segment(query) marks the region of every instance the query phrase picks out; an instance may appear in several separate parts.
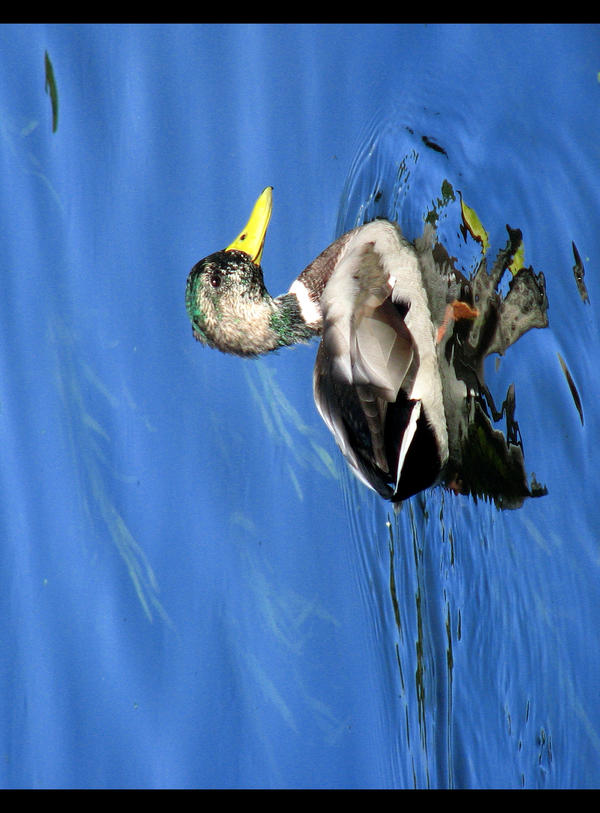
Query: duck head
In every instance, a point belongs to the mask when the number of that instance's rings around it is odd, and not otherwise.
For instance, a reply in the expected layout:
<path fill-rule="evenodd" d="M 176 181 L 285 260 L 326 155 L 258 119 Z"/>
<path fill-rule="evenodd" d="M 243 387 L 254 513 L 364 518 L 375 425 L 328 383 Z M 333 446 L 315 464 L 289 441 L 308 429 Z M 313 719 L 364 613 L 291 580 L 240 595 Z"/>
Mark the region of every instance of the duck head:
<path fill-rule="evenodd" d="M 244 229 L 228 247 L 201 260 L 194 266 L 188 276 L 186 290 L 186 307 L 195 338 L 202 343 L 227 353 L 243 356 L 254 356 L 299 341 L 305 341 L 315 335 L 315 331 L 307 326 L 300 311 L 296 297 L 288 295 L 272 298 L 264 283 L 261 261 L 266 233 L 272 210 L 272 187 L 267 187 L 256 202 L 249 220 Z"/>
<path fill-rule="evenodd" d="M 254 262 L 251 256 L 242 251 L 226 249 L 206 257 L 195 265 L 188 276 L 186 291 L 186 308 L 191 321 L 194 338 L 202 343 L 229 353 L 240 355 L 253 355 L 250 349 L 248 339 L 249 326 L 253 325 L 264 310 L 267 294 L 261 267 Z"/>
<path fill-rule="evenodd" d="M 267 187 L 257 201 L 246 227 L 228 247 L 201 260 L 194 266 L 188 276 L 186 290 L 186 308 L 192 324 L 193 335 L 199 342 L 223 351 L 240 355 L 252 355 L 248 350 L 248 327 L 256 318 L 255 310 L 262 311 L 268 294 L 264 283 L 262 270 L 260 265 L 266 233 L 272 210 L 272 187 Z"/>

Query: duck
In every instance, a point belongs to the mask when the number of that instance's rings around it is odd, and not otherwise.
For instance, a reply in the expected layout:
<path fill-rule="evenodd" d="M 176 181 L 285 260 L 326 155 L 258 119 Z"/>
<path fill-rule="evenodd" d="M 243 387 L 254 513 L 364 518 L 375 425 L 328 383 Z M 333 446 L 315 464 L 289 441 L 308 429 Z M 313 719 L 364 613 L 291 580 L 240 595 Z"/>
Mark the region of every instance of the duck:
<path fill-rule="evenodd" d="M 446 303 L 442 314 L 433 319 L 420 255 L 414 244 L 405 239 L 398 224 L 379 218 L 344 233 L 316 257 L 293 281 L 287 293 L 273 297 L 266 288 L 261 264 L 265 238 L 272 211 L 272 187 L 267 187 L 257 200 L 245 228 L 231 244 L 195 263 L 187 278 L 185 302 L 195 340 L 229 354 L 250 358 L 320 337 L 313 375 L 314 403 L 353 473 L 367 486 L 389 501 L 399 503 L 439 482 L 449 457 L 449 445 L 438 350 L 449 319 L 474 318 L 476 312 L 465 302 Z"/>

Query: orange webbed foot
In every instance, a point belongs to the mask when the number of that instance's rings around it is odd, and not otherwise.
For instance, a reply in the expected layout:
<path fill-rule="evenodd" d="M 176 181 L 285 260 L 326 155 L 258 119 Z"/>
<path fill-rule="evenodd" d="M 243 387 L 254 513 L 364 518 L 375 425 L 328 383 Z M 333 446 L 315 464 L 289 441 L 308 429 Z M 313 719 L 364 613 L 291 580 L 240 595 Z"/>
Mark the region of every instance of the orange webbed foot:
<path fill-rule="evenodd" d="M 479 315 L 479 311 L 471 306 L 467 303 L 455 299 L 453 302 L 447 305 L 443 320 L 438 329 L 437 334 L 436 343 L 439 344 L 443 338 L 451 320 L 470 319 L 474 319 Z"/>

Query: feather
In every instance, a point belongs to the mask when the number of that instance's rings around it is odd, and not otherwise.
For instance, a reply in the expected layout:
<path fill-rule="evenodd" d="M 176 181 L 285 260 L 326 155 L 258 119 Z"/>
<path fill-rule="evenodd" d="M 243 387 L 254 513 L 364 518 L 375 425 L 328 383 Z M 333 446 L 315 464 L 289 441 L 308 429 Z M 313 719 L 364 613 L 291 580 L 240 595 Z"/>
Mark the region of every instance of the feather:
<path fill-rule="evenodd" d="M 431 372 L 430 356 L 435 357 L 432 326 L 425 294 L 420 283 L 418 263 L 414 250 L 407 249 L 395 228 L 388 223 L 375 222 L 354 232 L 341 249 L 330 278 L 321 297 L 323 320 L 322 340 L 315 368 L 314 385 L 315 402 L 347 461 L 360 479 L 388 498 L 398 491 L 409 450 L 420 434 L 432 432 L 421 402 L 413 393 L 416 386 L 427 396 L 428 385 L 419 379 L 422 355 L 426 361 L 426 371 Z M 419 348 L 409 324 L 409 318 L 424 347 Z M 410 491 L 411 484 L 404 479 L 401 489 Z M 435 454 L 434 469 L 439 472 L 439 459 Z M 429 389 L 440 392 L 434 383 Z"/>

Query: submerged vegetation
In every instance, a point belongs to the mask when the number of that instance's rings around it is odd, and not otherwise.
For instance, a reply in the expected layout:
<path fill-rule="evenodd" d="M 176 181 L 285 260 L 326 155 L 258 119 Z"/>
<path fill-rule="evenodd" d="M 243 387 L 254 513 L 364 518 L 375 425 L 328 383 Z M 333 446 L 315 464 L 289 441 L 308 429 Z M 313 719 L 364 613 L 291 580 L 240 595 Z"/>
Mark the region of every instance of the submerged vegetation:
<path fill-rule="evenodd" d="M 50 95 L 52 114 L 52 131 L 53 133 L 57 131 L 58 123 L 58 115 L 59 107 L 57 86 L 52 63 L 46 50 L 45 55 L 45 91 Z"/>

